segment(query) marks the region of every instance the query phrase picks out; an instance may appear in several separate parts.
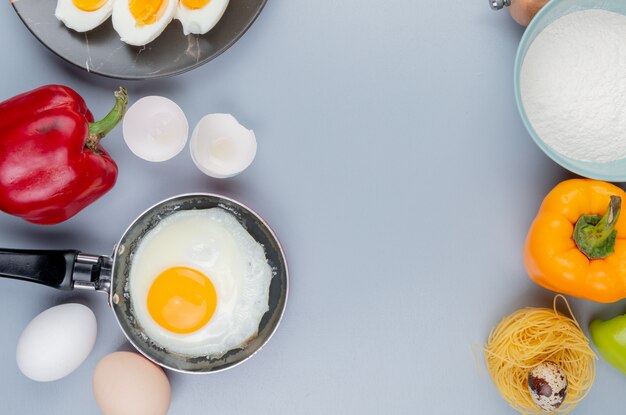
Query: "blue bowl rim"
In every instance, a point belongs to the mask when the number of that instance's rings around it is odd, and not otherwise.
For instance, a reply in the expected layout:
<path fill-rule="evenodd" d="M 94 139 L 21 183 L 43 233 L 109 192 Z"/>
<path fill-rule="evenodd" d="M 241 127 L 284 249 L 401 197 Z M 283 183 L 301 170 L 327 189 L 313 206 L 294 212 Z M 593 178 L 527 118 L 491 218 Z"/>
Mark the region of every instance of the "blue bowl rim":
<path fill-rule="evenodd" d="M 626 182 L 626 169 L 623 173 L 613 174 L 605 174 L 594 171 L 592 162 L 586 162 L 590 168 L 577 166 L 570 162 L 567 157 L 559 153 L 548 146 L 534 129 L 525 111 L 521 96 L 520 79 L 521 69 L 525 55 L 522 50 L 524 45 L 528 43 L 528 39 L 545 16 L 563 0 L 550 0 L 536 15 L 526 29 L 520 41 L 516 54 L 514 70 L 514 91 L 516 104 L 524 125 L 526 129 L 538 147 L 551 159 L 562 167 L 578 175 L 594 179 L 617 182 Z M 603 9 L 601 6 L 594 9 Z"/>

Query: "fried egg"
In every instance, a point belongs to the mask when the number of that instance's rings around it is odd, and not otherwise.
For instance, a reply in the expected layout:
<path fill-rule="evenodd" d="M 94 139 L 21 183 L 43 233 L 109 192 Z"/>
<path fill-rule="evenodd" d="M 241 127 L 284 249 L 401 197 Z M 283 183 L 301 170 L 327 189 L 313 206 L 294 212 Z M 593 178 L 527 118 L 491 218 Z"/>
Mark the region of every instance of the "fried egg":
<path fill-rule="evenodd" d="M 192 34 L 204 34 L 211 30 L 216 25 L 223 15 L 228 5 L 229 0 L 181 0 L 177 10 L 176 15 L 176 19 L 180 21 L 185 35 Z"/>
<path fill-rule="evenodd" d="M 260 322 L 269 307 L 269 288 L 273 272 L 267 261 L 263 247 L 249 234 L 232 214 L 221 208 L 202 210 L 179 211 L 165 218 L 152 230 L 145 235 L 132 257 L 129 279 L 129 293 L 135 317 L 149 338 L 169 351 L 192 356 L 220 356 L 232 349 L 243 346 L 257 335 Z"/>
<path fill-rule="evenodd" d="M 94 29 L 105 21 L 112 13 L 114 0 L 58 0 L 55 12 L 55 17 L 66 25 L 65 26 L 78 32 L 85 32 Z"/>
<path fill-rule="evenodd" d="M 147 44 L 155 39 L 162 33 L 173 18 L 176 12 L 179 0 L 115 0 L 112 15 L 113 26 L 123 42 L 136 46 L 142 46 Z"/>

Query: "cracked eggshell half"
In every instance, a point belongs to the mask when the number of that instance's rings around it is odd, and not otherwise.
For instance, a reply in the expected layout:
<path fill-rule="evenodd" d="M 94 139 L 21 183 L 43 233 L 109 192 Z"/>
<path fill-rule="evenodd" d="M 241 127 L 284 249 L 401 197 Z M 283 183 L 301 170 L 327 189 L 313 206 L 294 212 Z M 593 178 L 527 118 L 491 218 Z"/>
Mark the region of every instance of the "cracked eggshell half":
<path fill-rule="evenodd" d="M 192 34 L 204 34 L 211 30 L 218 22 L 222 17 L 228 5 L 229 0 L 180 0 L 180 4 L 177 9 L 176 15 L 176 19 L 180 21 L 185 35 Z"/>
<path fill-rule="evenodd" d="M 55 12 L 55 17 L 63 23 L 67 27 L 77 32 L 84 32 L 89 31 L 97 27 L 110 17 L 112 13 L 114 0 L 58 0 Z"/>
<path fill-rule="evenodd" d="M 113 8 L 112 17 L 113 26 L 123 42 L 135 46 L 143 46 L 151 42 L 159 36 L 173 19 L 177 9 L 178 0 L 115 0 Z"/>
<path fill-rule="evenodd" d="M 169 160 L 181 152 L 186 144 L 188 136 L 188 122 L 182 109 L 174 102 L 164 97 L 158 96 L 148 96 L 140 99 L 129 108 L 124 118 L 122 127 L 124 139 L 130 150 L 137 156 L 147 161 L 158 162 Z"/>
<path fill-rule="evenodd" d="M 209 114 L 200 120 L 193 131 L 190 143 L 190 150 L 193 161 L 202 172 L 211 177 L 218 178 L 225 178 L 232 177 L 240 173 L 250 166 L 256 155 L 257 143 L 254 132 L 245 128 L 231 114 Z"/>

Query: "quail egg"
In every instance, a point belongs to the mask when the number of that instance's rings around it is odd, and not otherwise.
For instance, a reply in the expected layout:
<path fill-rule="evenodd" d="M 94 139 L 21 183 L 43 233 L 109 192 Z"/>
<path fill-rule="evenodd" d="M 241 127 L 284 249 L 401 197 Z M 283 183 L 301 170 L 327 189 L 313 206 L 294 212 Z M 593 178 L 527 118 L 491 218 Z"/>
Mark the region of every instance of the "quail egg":
<path fill-rule="evenodd" d="M 565 399 L 567 393 L 568 385 L 567 377 L 563 369 L 559 366 L 551 362 L 544 362 L 534 367 L 529 373 L 528 378 L 528 385 L 531 396 L 534 402 L 543 410 L 547 412 L 553 412 L 561 406 Z"/>

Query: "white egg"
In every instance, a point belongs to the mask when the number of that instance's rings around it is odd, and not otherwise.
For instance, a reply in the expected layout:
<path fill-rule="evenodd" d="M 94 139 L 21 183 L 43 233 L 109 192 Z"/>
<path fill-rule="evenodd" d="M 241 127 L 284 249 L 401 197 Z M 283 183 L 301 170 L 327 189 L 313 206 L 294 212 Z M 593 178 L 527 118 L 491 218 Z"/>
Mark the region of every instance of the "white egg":
<path fill-rule="evenodd" d="M 85 32 L 94 29 L 105 21 L 112 13 L 114 0 L 58 0 L 55 12 L 55 17 L 66 25 L 65 26 L 78 32 Z"/>
<path fill-rule="evenodd" d="M 228 5 L 229 0 L 181 0 L 177 9 L 176 18 L 181 22 L 183 29 L 185 35 L 192 34 L 204 34 L 211 30 L 218 22 L 222 17 Z"/>
<path fill-rule="evenodd" d="M 18 342 L 16 353 L 17 364 L 22 373 L 31 379 L 42 382 L 58 380 L 66 376 L 75 370 L 81 365 L 91 352 L 95 343 L 97 332 L 97 323 L 93 312 L 87 307 L 80 304 L 70 303 L 53 307 L 42 312 L 29 323 L 22 333 Z"/>
<path fill-rule="evenodd" d="M 179 0 L 115 0 L 113 8 L 112 17 L 113 26 L 123 42 L 135 46 L 142 46 L 151 42 L 161 34 L 174 17 Z"/>
<path fill-rule="evenodd" d="M 234 176 L 240 173 L 250 166 L 256 156 L 257 148 L 257 141 L 254 132 L 245 128 L 231 114 L 210 114 L 203 117 L 195 127 L 191 137 L 190 148 L 192 159 L 198 168 L 207 175 L 216 178 L 226 178 Z"/>
<path fill-rule="evenodd" d="M 258 334 L 258 327 L 263 316 L 269 308 L 269 288 L 273 273 L 267 261 L 263 247 L 249 234 L 232 214 L 220 208 L 203 210 L 181 211 L 167 217 L 144 237 L 133 256 L 129 278 L 129 292 L 135 316 L 145 332 L 154 342 L 171 351 L 187 355 L 219 356 L 234 348 L 240 347 Z M 154 287 L 156 277 L 177 267 L 185 267 L 200 272 L 209 279 L 215 289 L 216 299 L 215 311 L 207 322 L 199 328 L 187 333 L 178 333 L 166 328 L 155 320 L 154 315 L 160 311 L 148 305 L 149 292 Z M 176 291 L 181 285 L 172 282 L 171 293 L 165 294 L 164 307 L 174 306 L 180 302 L 180 297 Z"/>

